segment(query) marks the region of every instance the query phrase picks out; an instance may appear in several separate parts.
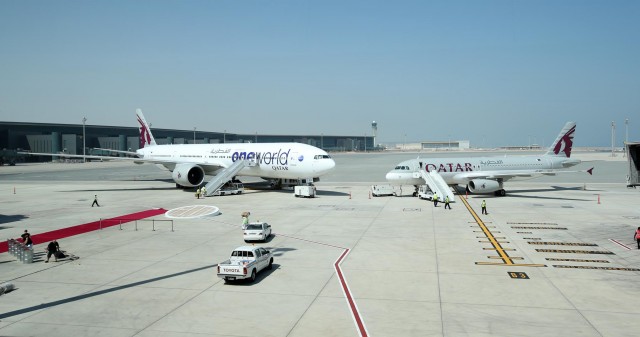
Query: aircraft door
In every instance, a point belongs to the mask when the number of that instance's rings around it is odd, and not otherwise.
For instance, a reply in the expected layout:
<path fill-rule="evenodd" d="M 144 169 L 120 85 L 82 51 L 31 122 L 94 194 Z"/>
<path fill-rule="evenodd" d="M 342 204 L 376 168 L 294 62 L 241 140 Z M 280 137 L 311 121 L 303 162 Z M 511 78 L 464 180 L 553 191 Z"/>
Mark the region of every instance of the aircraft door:
<path fill-rule="evenodd" d="M 290 169 L 294 171 L 295 172 L 300 170 L 298 169 L 306 164 L 310 164 L 311 163 L 305 163 L 305 162 L 310 160 L 310 158 L 306 158 L 299 153 L 298 151 L 293 151 L 293 149 L 290 153 L 288 160 L 288 165 Z"/>

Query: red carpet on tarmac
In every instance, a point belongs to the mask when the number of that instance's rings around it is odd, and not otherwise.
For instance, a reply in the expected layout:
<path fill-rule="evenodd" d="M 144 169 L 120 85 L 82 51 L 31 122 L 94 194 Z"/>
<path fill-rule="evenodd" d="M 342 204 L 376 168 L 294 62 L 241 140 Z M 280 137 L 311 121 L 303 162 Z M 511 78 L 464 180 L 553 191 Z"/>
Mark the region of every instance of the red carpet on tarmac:
<path fill-rule="evenodd" d="M 148 210 L 139 212 L 101 220 L 56 230 L 38 234 L 30 234 L 34 245 L 47 243 L 53 240 L 57 240 L 101 229 L 109 227 L 158 215 L 164 214 L 167 210 L 161 208 L 159 209 Z M 8 252 L 8 245 L 7 241 L 0 242 L 0 253 Z"/>

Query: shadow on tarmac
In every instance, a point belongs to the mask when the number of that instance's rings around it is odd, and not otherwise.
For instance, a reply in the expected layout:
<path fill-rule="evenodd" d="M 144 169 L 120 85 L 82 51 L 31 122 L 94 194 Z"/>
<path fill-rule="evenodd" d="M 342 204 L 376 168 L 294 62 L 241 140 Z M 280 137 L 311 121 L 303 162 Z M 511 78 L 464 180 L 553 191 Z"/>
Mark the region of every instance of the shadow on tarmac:
<path fill-rule="evenodd" d="M 16 215 L 4 215 L 0 214 L 0 224 L 15 222 L 23 220 L 28 218 L 28 216 L 20 214 Z"/>
<path fill-rule="evenodd" d="M 251 286 L 258 284 L 264 279 L 278 269 L 279 269 L 280 265 L 278 264 L 273 263 L 272 265 L 272 269 L 265 268 L 256 275 L 256 279 L 252 283 L 250 279 L 239 280 L 235 281 L 229 281 L 225 282 L 225 285 L 242 286 L 242 287 Z"/>
<path fill-rule="evenodd" d="M 265 249 L 269 250 L 274 257 L 281 256 L 285 253 L 289 251 L 298 250 L 294 248 L 271 248 L 265 247 Z"/>
<path fill-rule="evenodd" d="M 181 190 L 174 187 L 167 187 L 159 188 L 155 187 L 151 187 L 149 188 L 127 188 L 105 189 L 89 189 L 75 190 L 55 191 L 58 192 L 108 192 L 113 191 L 117 192 L 136 191 L 154 191 L 175 190 L 179 190 L 177 191 Z M 191 194 L 191 191 L 185 190 L 186 192 L 190 192 Z"/>
<path fill-rule="evenodd" d="M 0 313 L 0 319 L 6 318 L 31 312 L 49 308 L 78 301 L 85 299 L 102 295 L 150 283 L 199 271 L 211 268 L 215 268 L 217 264 L 209 265 L 180 272 L 158 277 L 145 280 L 111 288 L 79 295 L 56 301 L 41 304 L 21 309 L 3 313 Z"/>

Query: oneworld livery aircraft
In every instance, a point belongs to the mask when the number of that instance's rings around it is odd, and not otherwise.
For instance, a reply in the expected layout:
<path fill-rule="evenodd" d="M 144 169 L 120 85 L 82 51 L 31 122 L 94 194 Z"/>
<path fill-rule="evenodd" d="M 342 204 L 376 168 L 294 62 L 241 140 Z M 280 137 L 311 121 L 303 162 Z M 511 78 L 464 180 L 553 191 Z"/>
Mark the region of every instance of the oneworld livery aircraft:
<path fill-rule="evenodd" d="M 592 174 L 593 168 L 581 171 L 574 171 L 560 170 L 580 164 L 580 160 L 570 158 L 576 126 L 576 122 L 567 122 L 556 139 L 545 154 L 526 156 L 438 158 L 419 158 L 402 162 L 386 174 L 386 178 L 389 183 L 399 185 L 415 185 L 417 190 L 419 185 L 428 184 L 432 190 L 441 190 L 440 195 L 447 195 L 448 186 L 466 185 L 467 191 L 473 193 L 493 193 L 498 196 L 504 196 L 506 193 L 503 187 L 503 183 L 508 180 L 520 178 L 533 178 L 546 175 L 550 176 L 558 173 L 585 172 Z"/>
<path fill-rule="evenodd" d="M 136 113 L 140 128 L 140 148 L 134 152 L 109 150 L 115 152 L 124 153 L 136 157 L 123 157 L 70 155 L 35 153 L 29 153 L 35 155 L 41 155 L 116 160 L 131 160 L 137 163 L 153 163 L 172 172 L 172 177 L 178 187 L 194 187 L 203 185 L 206 176 L 213 176 L 206 185 L 207 194 L 210 195 L 224 184 L 237 176 L 248 176 L 259 177 L 273 182 L 275 186 L 280 186 L 283 182 L 304 180 L 308 182 L 318 181 L 319 177 L 331 171 L 335 166 L 335 162 L 325 151 L 310 145 L 299 143 L 235 143 L 213 144 L 174 144 L 158 145 L 155 140 L 141 110 L 137 109 Z"/>

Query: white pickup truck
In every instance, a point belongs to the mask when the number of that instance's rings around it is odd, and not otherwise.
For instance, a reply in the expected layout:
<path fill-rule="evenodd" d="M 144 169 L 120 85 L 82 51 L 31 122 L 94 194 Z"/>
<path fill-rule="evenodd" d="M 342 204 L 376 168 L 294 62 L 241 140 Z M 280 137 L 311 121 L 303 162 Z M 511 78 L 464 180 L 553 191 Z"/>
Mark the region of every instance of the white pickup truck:
<path fill-rule="evenodd" d="M 250 246 L 242 246 L 235 249 L 231 254 L 230 258 L 227 260 L 218 264 L 217 271 L 217 276 L 223 279 L 225 283 L 229 281 L 240 280 L 249 278 L 252 282 L 255 280 L 257 273 L 266 268 L 271 269 L 273 264 L 273 258 L 270 252 L 262 247 Z"/>

